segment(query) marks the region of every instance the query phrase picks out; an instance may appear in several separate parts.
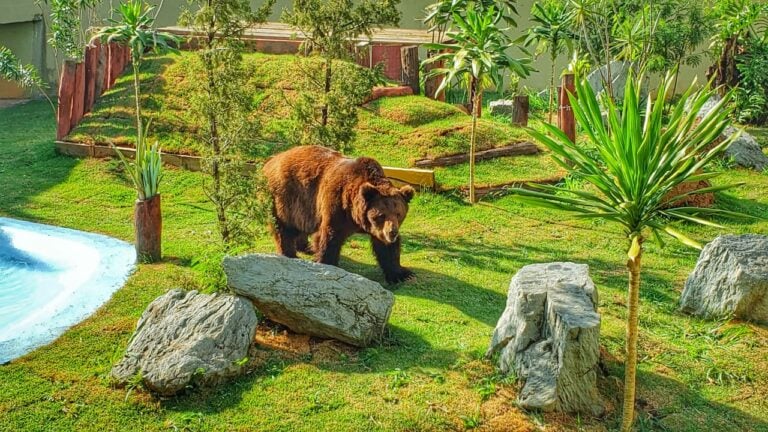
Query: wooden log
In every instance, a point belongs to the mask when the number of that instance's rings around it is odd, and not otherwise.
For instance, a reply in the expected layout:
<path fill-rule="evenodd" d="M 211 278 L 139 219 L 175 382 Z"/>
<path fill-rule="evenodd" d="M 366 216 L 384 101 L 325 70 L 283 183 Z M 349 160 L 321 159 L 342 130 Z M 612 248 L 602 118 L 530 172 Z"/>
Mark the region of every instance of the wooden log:
<path fill-rule="evenodd" d="M 57 140 L 61 140 L 68 134 L 71 129 L 71 123 L 72 99 L 75 85 L 76 63 L 70 60 L 66 60 L 63 65 L 59 83 L 58 98 L 57 123 Z"/>
<path fill-rule="evenodd" d="M 96 101 L 103 93 L 106 88 L 105 84 L 107 72 L 107 62 L 108 48 L 99 41 L 95 41 L 95 43 L 98 47 L 97 66 L 94 81 L 95 79 L 94 101 Z"/>
<path fill-rule="evenodd" d="M 161 199 L 160 195 L 156 195 L 148 200 L 137 200 L 135 204 L 134 219 L 136 242 L 135 246 L 136 250 L 137 258 L 140 262 L 158 262 L 161 258 L 162 221 L 161 208 Z"/>
<path fill-rule="evenodd" d="M 554 185 L 561 182 L 564 178 L 560 176 L 532 181 L 517 181 L 501 183 L 501 184 L 477 186 L 475 189 L 475 193 L 477 200 L 491 194 L 503 194 L 512 188 L 533 189 L 531 185 Z M 445 191 L 457 191 L 465 195 L 468 194 L 468 186 L 460 186 L 462 187 L 442 189 Z"/>
<path fill-rule="evenodd" d="M 502 157 L 537 154 L 539 150 L 537 146 L 530 142 L 523 142 L 476 152 L 475 159 L 477 161 L 487 160 Z M 452 155 L 429 159 L 422 159 L 415 161 L 414 165 L 419 168 L 443 167 L 469 162 L 469 154 L 460 154 Z"/>
<path fill-rule="evenodd" d="M 374 87 L 371 92 L 370 96 L 363 103 L 368 103 L 376 100 L 383 97 L 393 97 L 408 96 L 413 94 L 412 88 L 408 86 L 400 86 L 396 87 Z"/>
<path fill-rule="evenodd" d="M 125 68 L 131 64 L 131 52 L 129 47 L 127 46 L 123 46 L 124 51 L 123 70 L 124 72 Z"/>
<path fill-rule="evenodd" d="M 76 63 L 75 82 L 72 98 L 72 104 L 70 120 L 70 130 L 77 126 L 84 114 L 85 96 L 85 64 L 81 62 Z"/>
<path fill-rule="evenodd" d="M 559 87 L 558 126 L 573 143 L 576 139 L 576 126 L 575 119 L 568 94 L 575 94 L 575 79 L 574 74 L 564 74 L 562 80 L 562 86 Z"/>
<path fill-rule="evenodd" d="M 87 46 L 85 53 L 85 95 L 84 112 L 90 112 L 95 102 L 96 80 L 96 70 L 98 66 L 98 56 L 99 46 L 97 45 Z"/>
<path fill-rule="evenodd" d="M 526 127 L 528 123 L 529 105 L 529 95 L 518 95 L 513 97 L 513 105 L 511 122 L 516 125 Z"/>
<path fill-rule="evenodd" d="M 410 87 L 416 95 L 420 94 L 420 76 L 419 72 L 420 64 L 418 46 L 415 45 L 411 46 L 405 46 L 401 48 L 401 82 L 405 85 Z"/>
<path fill-rule="evenodd" d="M 115 67 L 116 61 L 115 59 L 117 50 L 117 45 L 114 43 L 109 43 L 107 46 L 107 68 L 106 66 L 107 73 L 105 85 L 105 89 L 111 89 L 114 83 L 114 79 L 116 71 Z"/>

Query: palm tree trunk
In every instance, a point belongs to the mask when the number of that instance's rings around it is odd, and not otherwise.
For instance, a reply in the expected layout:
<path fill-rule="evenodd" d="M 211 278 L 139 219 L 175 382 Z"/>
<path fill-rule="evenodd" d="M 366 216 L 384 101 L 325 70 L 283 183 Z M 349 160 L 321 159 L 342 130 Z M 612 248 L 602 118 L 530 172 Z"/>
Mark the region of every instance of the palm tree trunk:
<path fill-rule="evenodd" d="M 480 103 L 479 78 L 477 79 L 473 77 L 471 80 L 471 93 L 473 94 L 472 121 L 470 147 L 470 161 L 469 198 L 471 205 L 477 202 L 475 191 L 475 161 L 477 120 L 480 114 Z"/>
<path fill-rule="evenodd" d="M 623 404 L 623 414 L 620 432 L 631 432 L 634 419 L 634 415 L 636 384 L 637 354 L 639 313 L 639 301 L 640 277 L 642 250 L 642 239 L 637 239 L 639 246 L 635 257 L 630 257 L 627 263 L 629 274 L 628 310 L 627 327 L 627 339 L 625 367 L 625 378 Z"/>

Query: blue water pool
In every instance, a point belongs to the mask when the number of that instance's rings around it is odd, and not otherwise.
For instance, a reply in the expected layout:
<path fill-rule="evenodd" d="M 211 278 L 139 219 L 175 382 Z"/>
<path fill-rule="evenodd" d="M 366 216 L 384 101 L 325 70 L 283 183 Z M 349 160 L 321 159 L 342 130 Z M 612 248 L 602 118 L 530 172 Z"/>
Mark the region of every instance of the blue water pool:
<path fill-rule="evenodd" d="M 4 218 L 0 218 L 0 364 L 7 362 L 53 340 L 71 326 L 79 322 L 92 313 L 108 300 L 114 292 L 122 286 L 135 265 L 135 252 L 133 246 L 125 242 L 101 235 Z"/>

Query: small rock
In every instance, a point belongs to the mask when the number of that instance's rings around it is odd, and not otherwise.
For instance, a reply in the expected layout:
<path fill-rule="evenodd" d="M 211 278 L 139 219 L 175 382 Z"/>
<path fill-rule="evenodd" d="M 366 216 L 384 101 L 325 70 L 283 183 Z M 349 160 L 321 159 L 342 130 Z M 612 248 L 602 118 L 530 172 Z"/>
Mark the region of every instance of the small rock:
<path fill-rule="evenodd" d="M 549 411 L 579 412 L 600 415 L 604 409 L 596 388 L 597 368 L 599 357 L 599 338 L 600 316 L 597 310 L 597 291 L 588 273 L 588 266 L 565 262 L 528 265 L 522 268 L 513 278 L 510 284 L 506 308 L 495 329 L 488 355 L 500 352 L 499 365 L 505 374 L 514 370 L 525 383 L 517 401 L 524 407 Z"/>
<path fill-rule="evenodd" d="M 742 131 L 741 135 L 732 142 L 723 152 L 723 156 L 731 159 L 738 165 L 743 167 L 761 171 L 768 169 L 768 156 L 762 151 L 761 147 L 754 137 L 745 131 Z M 714 95 L 704 104 L 697 114 L 697 119 L 701 119 L 714 109 L 721 99 L 719 95 Z M 728 126 L 717 141 L 719 143 L 729 138 L 738 132 L 736 128 Z"/>
<path fill-rule="evenodd" d="M 489 110 L 490 114 L 504 116 L 513 116 L 514 112 L 514 100 L 509 100 L 502 99 L 498 100 L 492 101 L 489 104 Z"/>
<path fill-rule="evenodd" d="M 253 306 L 248 300 L 233 295 L 212 295 L 200 294 L 196 291 L 171 290 L 153 301 L 144 312 L 138 322 L 136 330 L 122 359 L 113 367 L 111 374 L 117 381 L 124 384 L 139 376 L 148 389 L 165 396 L 173 395 L 194 382 L 200 384 L 216 384 L 227 378 L 238 374 L 243 367 L 238 363 L 246 357 L 257 326 L 257 318 Z"/>
<path fill-rule="evenodd" d="M 266 254 L 254 254 L 237 257 L 226 257 L 223 263 L 229 286 L 234 292 L 252 300 L 258 310 L 271 320 L 284 325 L 294 332 L 335 339 L 357 346 L 366 346 L 380 339 L 383 334 L 394 303 L 394 296 L 378 283 L 336 267 L 307 261 Z"/>
<path fill-rule="evenodd" d="M 703 317 L 720 317 L 732 315 L 742 319 L 768 323 L 768 236 L 750 234 L 720 236 L 705 246 L 701 253 L 695 268 L 687 280 L 681 298 L 681 309 L 685 312 Z"/>

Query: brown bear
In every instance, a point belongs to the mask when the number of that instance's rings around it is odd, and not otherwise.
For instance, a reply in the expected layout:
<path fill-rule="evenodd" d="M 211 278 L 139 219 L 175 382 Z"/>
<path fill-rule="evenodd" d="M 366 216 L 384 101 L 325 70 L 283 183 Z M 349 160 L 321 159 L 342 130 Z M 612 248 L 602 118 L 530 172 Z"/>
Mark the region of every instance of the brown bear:
<path fill-rule="evenodd" d="M 273 200 L 274 222 L 272 228 L 278 253 L 295 259 L 297 251 L 313 253 L 317 262 L 338 266 L 342 245 L 354 233 L 366 233 L 370 235 L 374 253 L 388 283 L 397 283 L 413 277 L 413 273 L 400 265 L 400 251 L 401 247 L 400 228 L 408 212 L 408 204 L 416 192 L 409 185 L 398 189 L 386 178 L 382 167 L 376 160 L 366 157 L 354 159 L 346 158 L 338 152 L 319 146 L 299 146 L 269 158 L 263 168 Z M 313 235 L 311 249 L 306 239 L 309 235 Z"/>

